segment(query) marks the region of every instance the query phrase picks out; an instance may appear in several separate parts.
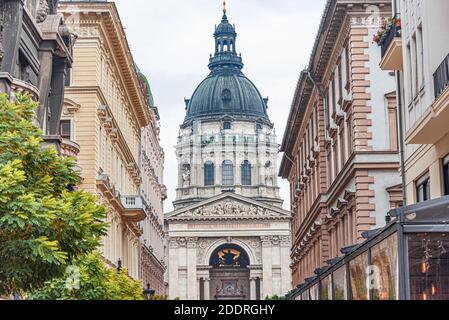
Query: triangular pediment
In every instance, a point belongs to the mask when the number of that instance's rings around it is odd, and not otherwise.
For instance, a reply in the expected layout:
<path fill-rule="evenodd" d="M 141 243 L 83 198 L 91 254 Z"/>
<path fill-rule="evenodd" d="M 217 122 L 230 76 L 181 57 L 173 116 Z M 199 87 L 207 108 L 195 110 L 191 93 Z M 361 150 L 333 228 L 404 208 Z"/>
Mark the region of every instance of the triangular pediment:
<path fill-rule="evenodd" d="M 225 193 L 193 205 L 177 210 L 166 215 L 166 220 L 208 220 L 231 219 L 288 219 L 290 218 L 290 212 L 278 207 L 273 206 L 233 193 Z"/>

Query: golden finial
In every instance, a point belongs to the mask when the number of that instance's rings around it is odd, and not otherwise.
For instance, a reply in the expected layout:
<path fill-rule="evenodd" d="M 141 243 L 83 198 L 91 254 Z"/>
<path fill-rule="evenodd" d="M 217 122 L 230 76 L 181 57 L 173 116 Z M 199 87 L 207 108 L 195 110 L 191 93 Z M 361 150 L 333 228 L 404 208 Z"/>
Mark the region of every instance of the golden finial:
<path fill-rule="evenodd" d="M 224 0 L 223 3 L 223 12 L 226 16 L 227 10 L 227 4 L 226 0 Z"/>

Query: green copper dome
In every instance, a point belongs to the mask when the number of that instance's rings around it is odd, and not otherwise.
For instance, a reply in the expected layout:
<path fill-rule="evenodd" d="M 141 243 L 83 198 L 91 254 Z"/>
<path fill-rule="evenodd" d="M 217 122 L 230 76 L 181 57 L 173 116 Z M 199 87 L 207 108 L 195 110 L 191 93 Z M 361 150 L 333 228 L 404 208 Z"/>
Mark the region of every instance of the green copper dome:
<path fill-rule="evenodd" d="M 236 120 L 257 121 L 271 125 L 267 112 L 267 99 L 263 99 L 259 91 L 256 87 L 241 71 L 244 66 L 241 56 L 236 53 L 236 42 L 237 34 L 234 26 L 229 23 L 225 13 L 221 22 L 216 28 L 214 33 L 215 43 L 215 53 L 210 59 L 209 68 L 211 71 L 208 77 L 202 81 L 193 94 L 190 100 L 186 100 L 187 114 L 183 126 L 186 127 L 196 120 L 209 121 L 216 121 L 228 116 Z"/>
<path fill-rule="evenodd" d="M 149 108 L 150 107 L 155 107 L 154 100 L 150 85 L 148 79 L 140 70 L 137 65 L 135 65 L 136 71 L 141 89 L 147 100 Z"/>

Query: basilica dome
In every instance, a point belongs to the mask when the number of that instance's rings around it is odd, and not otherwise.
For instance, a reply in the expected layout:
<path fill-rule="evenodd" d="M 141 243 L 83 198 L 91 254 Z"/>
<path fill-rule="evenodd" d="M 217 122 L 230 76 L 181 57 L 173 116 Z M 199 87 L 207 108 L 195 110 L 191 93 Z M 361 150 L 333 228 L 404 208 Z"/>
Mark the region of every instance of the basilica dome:
<path fill-rule="evenodd" d="M 186 100 L 186 105 L 187 113 L 183 126 L 186 127 L 192 124 L 194 120 L 209 121 L 213 121 L 220 120 L 224 117 L 228 116 L 236 120 L 251 121 L 257 121 L 271 125 L 270 121 L 267 114 L 267 103 L 268 99 L 263 99 L 257 87 L 242 73 L 243 65 L 241 56 L 236 53 L 236 40 L 237 36 L 234 26 L 230 24 L 225 13 L 221 22 L 216 28 L 214 33 L 215 43 L 215 54 L 210 58 L 209 67 L 211 71 L 207 78 L 203 80 L 194 92 L 190 100 Z"/>
<path fill-rule="evenodd" d="M 258 90 L 252 82 L 241 73 L 230 73 L 228 74 L 213 74 L 207 77 L 198 87 L 194 93 L 188 105 L 187 112 L 186 121 L 202 119 L 203 120 L 219 118 L 226 115 L 231 116 L 236 119 L 269 121 L 268 119 L 265 102 Z"/>

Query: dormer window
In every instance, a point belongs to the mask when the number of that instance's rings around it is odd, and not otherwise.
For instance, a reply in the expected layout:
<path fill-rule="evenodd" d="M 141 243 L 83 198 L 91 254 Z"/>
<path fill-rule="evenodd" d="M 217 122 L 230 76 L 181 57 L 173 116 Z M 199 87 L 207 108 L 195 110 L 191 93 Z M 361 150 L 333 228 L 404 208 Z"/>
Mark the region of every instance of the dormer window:
<path fill-rule="evenodd" d="M 231 122 L 229 121 L 224 121 L 223 124 L 223 130 L 230 130 L 231 128 Z"/>

